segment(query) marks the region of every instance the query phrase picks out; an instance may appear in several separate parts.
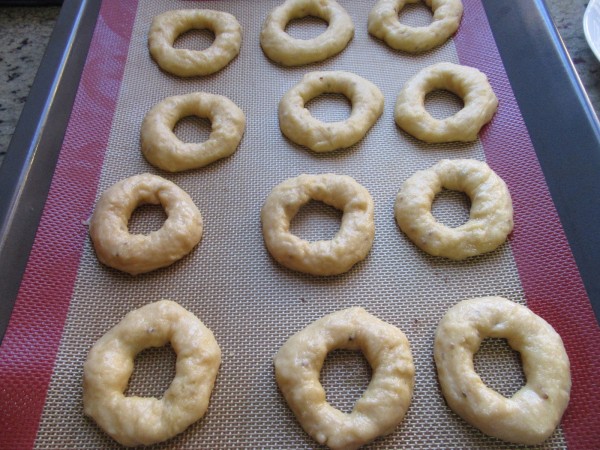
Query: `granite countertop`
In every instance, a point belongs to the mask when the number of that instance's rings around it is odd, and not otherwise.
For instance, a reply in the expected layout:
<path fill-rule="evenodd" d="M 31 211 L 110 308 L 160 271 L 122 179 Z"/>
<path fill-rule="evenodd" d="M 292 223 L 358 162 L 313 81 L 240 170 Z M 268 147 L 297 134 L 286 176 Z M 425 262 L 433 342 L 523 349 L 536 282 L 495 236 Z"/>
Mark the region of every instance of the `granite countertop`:
<path fill-rule="evenodd" d="M 60 7 L 0 7 L 0 80 L 0 164 L 5 153 L 39 65 L 60 10 Z M 582 25 L 582 19 L 588 0 L 546 0 L 547 5 L 597 113 L 600 113 L 600 64 L 588 46 L 584 36 Z"/>
<path fill-rule="evenodd" d="M 61 7 L 0 7 L 0 65 L 0 164 L 6 151 L 40 63 Z"/>

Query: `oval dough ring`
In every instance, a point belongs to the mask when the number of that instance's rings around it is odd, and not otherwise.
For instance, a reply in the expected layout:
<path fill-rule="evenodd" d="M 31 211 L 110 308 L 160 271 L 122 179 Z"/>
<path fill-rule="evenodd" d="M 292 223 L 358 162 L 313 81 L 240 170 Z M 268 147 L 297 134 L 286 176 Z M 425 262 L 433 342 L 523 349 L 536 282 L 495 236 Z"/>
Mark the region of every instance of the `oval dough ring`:
<path fill-rule="evenodd" d="M 433 17 L 430 25 L 423 27 L 413 27 L 401 24 L 398 18 L 398 13 L 407 3 L 416 3 L 422 0 L 379 0 L 370 11 L 368 19 L 368 30 L 370 34 L 382 40 L 393 49 L 414 53 L 427 51 L 444 43 L 456 32 L 459 26 L 463 11 L 462 0 L 423 0 L 428 7 L 432 9 Z"/>
<path fill-rule="evenodd" d="M 167 72 L 180 77 L 187 77 L 212 74 L 222 69 L 239 54 L 241 43 L 241 27 L 235 17 L 229 13 L 209 10 L 188 9 L 165 12 L 155 17 L 152 22 L 149 33 L 148 42 L 150 54 L 160 67 Z M 180 35 L 193 29 L 209 29 L 215 34 L 215 40 L 210 47 L 202 51 L 198 51 L 186 49 L 174 49 L 173 44 Z"/>
<path fill-rule="evenodd" d="M 146 114 L 141 127 L 141 150 L 146 159 L 154 166 L 167 171 L 175 172 L 203 167 L 217 160 L 230 155 L 235 152 L 244 133 L 246 123 L 244 114 L 241 109 L 230 100 L 223 96 L 201 92 L 169 97 L 156 105 Z M 192 116 L 210 119 L 212 129 L 208 140 L 200 143 L 184 143 L 174 134 L 173 129 L 178 121 L 185 117 Z"/>
<path fill-rule="evenodd" d="M 498 101 L 487 79 L 486 75 L 475 68 L 448 63 L 438 63 L 423 69 L 405 83 L 397 99 L 395 107 L 395 120 L 398 126 L 411 135 L 425 142 L 436 143 L 458 141 L 472 141 L 476 140 L 481 127 L 491 120 L 498 107 Z M 442 120 L 434 119 L 425 109 L 424 103 L 426 94 L 437 89 L 447 90 L 462 98 L 465 106 L 454 115 Z"/>
<path fill-rule="evenodd" d="M 417 172 L 405 181 L 397 196 L 395 204 L 395 217 L 400 228 L 419 248 L 432 255 L 458 260 L 492 251 L 503 243 L 513 228 L 513 210 L 510 194 L 505 183 L 486 163 L 474 160 L 442 160 L 429 169 Z M 432 201 L 443 188 L 465 192 L 471 199 L 470 219 L 464 224 L 455 228 L 448 227 L 436 221 L 431 212 Z"/>
<path fill-rule="evenodd" d="M 322 61 L 342 51 L 354 35 L 354 26 L 350 17 L 343 7 L 333 0 L 287 0 L 286 2 L 272 10 L 264 22 L 260 36 L 261 47 L 268 58 L 284 66 L 297 66 Z M 315 38 L 306 40 L 292 38 L 284 29 L 291 20 L 310 16 L 321 18 L 329 23 L 326 31 Z"/>
<path fill-rule="evenodd" d="M 415 371 L 408 341 L 402 331 L 370 314 L 362 308 L 355 307 L 330 314 L 314 322 L 293 336 L 281 347 L 274 360 L 277 382 L 288 404 L 304 430 L 317 441 L 334 449 L 354 449 L 380 436 L 392 433 L 403 419 L 411 402 Z M 331 351 L 339 348 L 361 350 L 372 368 L 371 382 L 349 415 L 332 407 L 326 400 L 326 394 L 319 380 L 319 375 L 327 354 Z"/>
<path fill-rule="evenodd" d="M 366 257 L 371 248 L 375 233 L 373 201 L 368 191 L 349 176 L 332 174 L 310 175 L 303 174 L 297 177 L 288 179 L 274 188 L 268 196 L 261 211 L 262 230 L 266 246 L 275 260 L 290 269 L 315 275 L 336 275 L 348 271 L 352 266 Z M 290 222 L 302 206 L 312 199 L 320 201 L 344 212 L 340 229 L 332 240 L 309 242 L 290 233 Z"/>
<path fill-rule="evenodd" d="M 316 152 L 326 152 L 348 147 L 360 141 L 381 115 L 383 111 L 384 98 L 379 88 L 369 81 L 353 73 L 341 71 L 324 71 L 306 73 L 301 81 L 289 90 L 282 98 L 279 105 L 279 124 L 284 135 L 297 144 L 305 146 Z M 326 123 L 314 118 L 305 106 L 307 102 L 324 93 L 333 93 L 344 94 L 352 103 L 352 111 L 350 117 L 343 121 Z"/>
<path fill-rule="evenodd" d="M 199 242 L 202 236 L 203 224 L 201 214 L 187 193 L 172 182 L 151 174 L 141 174 L 119 181 L 104 192 L 99 199 L 90 221 L 90 234 L 98 258 L 103 264 L 134 275 L 147 272 L 170 265 L 189 253 Z M 128 221 L 133 211 L 141 204 L 162 204 L 168 217 L 161 228 L 147 235 L 130 234 L 128 230 Z"/>
<path fill-rule="evenodd" d="M 123 319 L 96 342 L 90 351 L 84 366 L 83 401 L 85 414 L 93 418 L 104 431 L 124 446 L 147 445 L 166 440 L 180 433 L 203 416 L 207 410 L 214 383 L 221 361 L 221 351 L 211 331 L 194 315 L 172 301 L 162 300 L 142 307 L 127 314 Z M 170 342 L 177 356 L 176 375 L 161 399 L 151 397 L 123 396 L 133 370 L 135 355 L 148 347 L 160 347 Z"/>
<path fill-rule="evenodd" d="M 525 307 L 500 297 L 485 297 L 461 301 L 449 310 L 439 324 L 435 335 L 434 354 L 441 388 L 448 405 L 468 422 L 487 434 L 513 443 L 531 445 L 540 444 L 550 436 L 557 426 L 568 404 L 571 384 L 569 360 L 560 337 L 548 323 Z M 523 369 L 527 383 L 510 398 L 506 398 L 485 385 L 474 369 L 473 357 L 485 337 L 507 339 L 510 346 L 521 353 Z"/>

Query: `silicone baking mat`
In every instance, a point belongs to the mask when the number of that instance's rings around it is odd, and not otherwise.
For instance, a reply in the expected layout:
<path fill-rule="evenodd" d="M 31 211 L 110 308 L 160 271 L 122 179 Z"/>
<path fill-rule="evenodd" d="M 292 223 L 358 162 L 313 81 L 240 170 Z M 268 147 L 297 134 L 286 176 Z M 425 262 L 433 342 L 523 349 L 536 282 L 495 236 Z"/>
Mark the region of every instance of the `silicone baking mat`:
<path fill-rule="evenodd" d="M 361 305 L 371 313 L 403 330 L 410 341 L 416 369 L 415 393 L 406 418 L 393 433 L 370 444 L 374 448 L 505 448 L 513 446 L 486 436 L 460 419 L 446 406 L 437 383 L 432 349 L 435 326 L 448 308 L 465 298 L 495 294 L 525 304 L 549 321 L 563 337 L 572 363 L 572 399 L 559 430 L 540 448 L 591 447 L 598 421 L 595 379 L 598 375 L 598 328 L 496 48 L 480 0 L 464 0 L 465 10 L 459 33 L 442 47 L 417 56 L 394 51 L 366 33 L 366 20 L 372 1 L 341 1 L 356 25 L 355 37 L 342 53 L 320 64 L 285 69 L 267 60 L 259 47 L 259 32 L 264 18 L 280 1 L 224 1 L 200 2 L 159 0 L 151 2 L 104 0 L 50 192 L 10 324 L 0 350 L 0 447 L 5 448 L 109 448 L 117 445 L 82 413 L 82 365 L 92 344 L 129 311 L 162 298 L 173 299 L 197 315 L 214 333 L 224 356 L 207 415 L 184 432 L 156 448 L 314 448 L 319 446 L 302 431 L 276 387 L 272 364 L 273 355 L 289 336 L 328 312 Z M 369 190 L 375 201 L 376 240 L 368 258 L 342 276 L 320 278 L 293 272 L 275 263 L 263 246 L 259 216 L 261 205 L 273 186 L 299 173 L 331 173 L 349 174 Z M 460 262 L 431 257 L 416 248 L 397 228 L 393 215 L 394 198 L 403 181 L 417 170 L 426 168 L 443 158 L 473 158 L 487 161 L 508 183 L 515 207 L 515 229 L 508 242 L 494 252 Z M 167 268 L 133 278 L 98 263 L 87 235 L 87 222 L 99 193 L 120 179 L 148 171 L 172 180 L 189 193 L 203 214 L 205 226 L 203 241 L 191 255 Z M 201 169 L 178 174 L 163 173 L 146 163 L 139 150 L 139 130 L 144 114 L 162 98 L 201 90 L 228 96 L 247 114 L 246 133 L 235 155 Z M 349 149 L 317 155 L 285 139 L 278 129 L 277 108 L 280 97 L 310 70 L 348 70 L 371 80 L 382 90 L 386 100 L 384 113 L 362 141 Z M 398 130 L 392 118 L 395 99 L 404 82 L 422 68 L 442 60 L 474 66 L 486 73 L 500 100 L 500 108 L 477 142 L 427 145 Z M 183 80 L 160 71 L 148 55 L 146 40 L 152 18 L 165 10 L 205 6 L 235 14 L 244 29 L 241 54 L 219 74 Z M 358 353 L 337 350 L 329 356 L 321 375 L 330 403 L 348 412 L 369 381 L 370 369 Z M 518 356 L 501 341 L 485 341 L 474 363 L 486 382 L 507 396 L 524 384 Z M 174 374 L 174 353 L 168 348 L 147 350 L 139 356 L 127 394 L 160 396 Z M 330 208 L 313 202 L 303 209 L 293 223 L 293 231 L 306 239 L 326 239 L 334 235 L 341 215 Z M 447 225 L 457 225 L 468 218 L 468 202 L 461 193 L 443 192 L 434 204 L 434 214 Z M 325 95 L 308 104 L 314 115 L 327 120 L 342 120 L 350 110 L 349 103 L 336 95 Z M 137 233 L 157 229 L 164 217 L 158 208 L 142 207 L 135 213 L 130 227 Z M 203 120 L 183 119 L 175 131 L 185 141 L 205 140 L 211 127 Z M 461 103 L 450 94 L 436 93 L 428 97 L 428 109 L 441 117 L 459 109 Z M 293 22 L 287 30 L 296 37 L 314 36 L 326 28 L 323 21 L 308 19 Z M 411 5 L 401 14 L 405 23 L 425 25 L 432 17 L 424 6 Z M 191 48 L 207 47 L 212 39 L 208 33 L 198 32 L 184 34 L 176 45 Z"/>

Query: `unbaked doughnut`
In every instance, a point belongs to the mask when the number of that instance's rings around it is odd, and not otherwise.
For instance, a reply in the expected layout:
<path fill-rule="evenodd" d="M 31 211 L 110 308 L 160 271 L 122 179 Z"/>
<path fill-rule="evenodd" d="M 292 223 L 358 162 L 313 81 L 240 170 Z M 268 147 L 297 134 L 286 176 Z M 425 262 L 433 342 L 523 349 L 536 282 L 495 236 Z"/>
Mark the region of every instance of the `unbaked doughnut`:
<path fill-rule="evenodd" d="M 457 141 L 472 141 L 476 140 L 481 127 L 491 120 L 498 107 L 498 100 L 491 87 L 485 74 L 474 68 L 445 62 L 432 65 L 423 69 L 405 83 L 397 99 L 395 107 L 395 120 L 398 126 L 411 135 L 425 142 L 434 143 Z M 434 119 L 426 110 L 424 104 L 426 94 L 439 89 L 447 90 L 462 98 L 465 106 L 455 114 L 442 120 Z"/>
<path fill-rule="evenodd" d="M 303 145 L 316 152 L 326 152 L 348 147 L 360 141 L 381 115 L 383 111 L 384 98 L 380 90 L 373 83 L 353 73 L 341 71 L 308 72 L 298 84 L 291 88 L 282 98 L 279 105 L 279 124 L 284 135 L 297 144 Z M 307 102 L 324 93 L 332 93 L 343 94 L 352 102 L 352 111 L 350 117 L 343 121 L 326 123 L 314 118 L 305 106 Z"/>
<path fill-rule="evenodd" d="M 97 341 L 90 351 L 84 365 L 83 400 L 85 414 L 93 418 L 104 431 L 124 446 L 147 445 L 166 440 L 180 433 L 203 416 L 207 410 L 214 383 L 221 361 L 221 351 L 211 331 L 195 316 L 174 302 L 163 300 L 145 306 L 129 313 L 115 326 Z M 150 347 L 160 347 L 170 342 L 177 356 L 175 377 L 161 399 L 149 397 L 125 397 L 124 392 L 134 368 L 134 357 L 141 351 Z"/>
<path fill-rule="evenodd" d="M 503 243 L 513 228 L 513 210 L 510 194 L 504 181 L 484 162 L 466 159 L 464 160 L 442 160 L 429 169 L 417 172 L 405 181 L 397 196 L 395 204 L 395 217 L 400 228 L 419 248 L 432 255 L 458 260 L 492 251 Z M 431 211 L 432 204 L 435 197 L 443 188 L 465 192 L 471 199 L 470 219 L 462 225 L 452 228 L 437 222 Z"/>
<path fill-rule="evenodd" d="M 240 25 L 234 16 L 225 12 L 195 9 L 186 9 L 165 12 L 153 18 L 148 39 L 149 51 L 153 58 L 162 69 L 176 76 L 187 77 L 212 74 L 222 69 L 234 58 L 238 55 L 241 45 L 241 29 Z M 193 29 L 207 29 L 215 33 L 215 40 L 209 48 L 202 51 L 174 48 L 173 44 L 180 35 Z"/>
<path fill-rule="evenodd" d="M 232 154 L 236 150 L 245 130 L 245 116 L 241 109 L 230 100 L 223 96 L 202 92 L 169 97 L 154 106 L 146 115 L 141 125 L 141 150 L 146 159 L 153 165 L 166 171 L 175 172 L 202 167 Z M 185 143 L 178 139 L 173 130 L 177 122 L 183 118 L 191 115 L 210 120 L 212 128 L 210 136 L 207 141 L 199 143 Z"/>
<path fill-rule="evenodd" d="M 370 11 L 368 19 L 368 30 L 370 34 L 382 40 L 393 49 L 414 53 L 426 51 L 443 44 L 456 32 L 459 26 L 463 11 L 462 0 L 423 0 L 428 7 L 432 9 L 433 17 L 430 25 L 423 27 L 413 27 L 405 25 L 399 22 L 398 13 L 407 3 L 416 3 L 422 0 L 379 0 Z"/>
<path fill-rule="evenodd" d="M 375 233 L 373 201 L 368 191 L 352 178 L 348 176 L 332 174 L 310 175 L 303 174 L 297 177 L 288 179 L 274 188 L 266 199 L 261 214 L 263 235 L 267 249 L 279 263 L 291 269 L 315 275 L 336 275 L 348 271 L 352 266 L 366 257 L 371 248 Z M 312 200 L 320 201 L 344 212 L 341 227 L 332 240 L 323 240 L 311 242 L 301 239 L 290 232 L 290 222 L 302 206 Z"/>
<path fill-rule="evenodd" d="M 134 176 L 118 182 L 105 191 L 100 197 L 90 220 L 90 235 L 98 258 L 103 264 L 134 275 L 150 271 L 170 265 L 190 252 L 199 242 L 202 236 L 203 224 L 201 214 L 187 193 L 170 181 L 151 174 L 143 174 Z M 146 235 L 130 234 L 128 230 L 128 222 L 134 210 L 141 204 L 161 204 L 168 217 L 161 228 Z"/>
<path fill-rule="evenodd" d="M 286 0 L 283 4 L 273 9 L 264 22 L 260 36 L 260 44 L 266 56 L 275 62 L 285 66 L 297 66 L 322 61 L 342 51 L 354 35 L 354 26 L 350 17 L 343 7 L 334 0 Z M 307 16 L 312 16 L 320 18 L 328 22 L 328 29 L 316 38 L 305 40 L 293 38 L 284 31 L 290 20 L 303 18 Z"/>
<path fill-rule="evenodd" d="M 293 336 L 281 347 L 274 360 L 276 379 L 280 389 L 303 429 L 318 442 L 334 449 L 354 449 L 380 436 L 392 433 L 403 419 L 411 402 L 415 371 L 408 341 L 401 330 L 373 316 L 361 308 L 355 307 L 330 314 L 314 322 Z M 326 394 L 319 380 L 319 375 L 327 354 L 331 351 L 340 348 L 362 351 L 372 369 L 371 382 L 349 415 L 332 407 L 326 400 Z"/>
<path fill-rule="evenodd" d="M 439 323 L 435 336 L 434 353 L 439 379 L 443 394 L 449 406 L 468 422 L 487 434 L 511 442 L 528 445 L 540 444 L 550 436 L 558 425 L 569 401 L 571 383 L 569 360 L 560 337 L 548 323 L 524 306 L 500 297 L 485 297 L 462 301 L 450 309 Z M 486 386 L 474 370 L 473 355 L 477 352 L 482 341 L 486 337 L 507 339 L 509 345 L 520 354 L 527 383 L 509 399 Z"/>

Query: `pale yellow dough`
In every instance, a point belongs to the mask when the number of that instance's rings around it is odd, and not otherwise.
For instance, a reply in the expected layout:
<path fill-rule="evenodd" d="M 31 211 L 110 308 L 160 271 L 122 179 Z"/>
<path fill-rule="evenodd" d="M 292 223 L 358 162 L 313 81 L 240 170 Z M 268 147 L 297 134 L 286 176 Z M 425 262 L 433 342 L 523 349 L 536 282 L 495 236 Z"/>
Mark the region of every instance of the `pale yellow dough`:
<path fill-rule="evenodd" d="M 459 26 L 463 11 L 462 0 L 379 0 L 370 11 L 368 19 L 368 30 L 370 34 L 382 40 L 393 49 L 414 53 L 427 51 L 444 43 L 456 32 Z M 398 13 L 407 4 L 420 2 L 424 1 L 427 6 L 432 9 L 433 17 L 431 24 L 424 27 L 413 27 L 405 25 L 399 22 Z"/>
<path fill-rule="evenodd" d="M 291 269 L 315 275 L 337 275 L 348 271 L 354 264 L 366 258 L 371 248 L 375 233 L 373 201 L 368 191 L 349 176 L 331 174 L 309 175 L 305 174 L 286 180 L 274 188 L 268 196 L 261 211 L 262 230 L 266 246 L 273 258 L 283 265 Z M 324 240 L 311 242 L 301 239 L 290 232 L 290 222 L 302 206 L 312 199 L 323 202 L 342 211 L 343 215 L 340 229 L 332 240 Z"/>
<path fill-rule="evenodd" d="M 292 337 L 281 347 L 274 360 L 276 380 L 289 406 L 305 431 L 318 442 L 334 449 L 354 449 L 378 437 L 393 432 L 403 419 L 410 404 L 413 391 L 415 370 L 408 341 L 401 330 L 373 316 L 361 308 L 355 307 L 330 314 L 314 322 Z M 326 395 L 318 376 L 329 351 L 341 348 L 361 351 L 373 369 L 370 383 L 350 414 L 346 414 L 332 407 L 326 400 Z"/>
<path fill-rule="evenodd" d="M 146 159 L 153 165 L 166 171 L 175 172 L 203 167 L 217 160 L 230 155 L 235 152 L 244 133 L 246 121 L 245 116 L 241 109 L 230 100 L 223 96 L 202 92 L 169 97 L 154 106 L 146 115 L 141 125 L 141 150 Z M 208 140 L 200 143 L 184 143 L 174 134 L 173 129 L 179 120 L 189 116 L 194 116 L 210 119 L 212 129 Z"/>
<path fill-rule="evenodd" d="M 397 99 L 395 107 L 395 120 L 398 126 L 411 135 L 423 141 L 430 143 L 437 143 L 457 141 L 472 141 L 476 140 L 481 127 L 490 121 L 498 108 L 498 100 L 492 89 L 485 74 L 474 68 L 451 63 L 443 62 L 424 68 L 405 83 Z M 455 114 L 442 120 L 433 118 L 426 110 L 424 105 L 426 94 L 439 89 L 448 90 L 463 99 L 464 107 Z"/>
<path fill-rule="evenodd" d="M 383 111 L 384 99 L 383 94 L 373 83 L 353 73 L 341 71 L 320 71 L 307 73 L 298 84 L 291 88 L 282 98 L 279 105 L 279 124 L 284 135 L 297 144 L 305 146 L 316 152 L 326 152 L 349 147 L 361 140 L 381 115 Z M 324 93 L 332 93 L 343 94 L 352 102 L 352 111 L 350 117 L 344 121 L 334 122 L 322 122 L 314 118 L 305 106 L 307 102 Z"/>
<path fill-rule="evenodd" d="M 154 17 L 150 28 L 148 40 L 149 51 L 153 58 L 162 69 L 176 76 L 185 77 L 209 75 L 222 69 L 237 56 L 240 50 L 242 37 L 240 25 L 234 16 L 225 12 L 195 9 L 185 9 L 166 12 Z M 201 51 L 174 48 L 173 44 L 180 35 L 194 29 L 207 29 L 215 33 L 215 41 L 208 49 Z"/>
<path fill-rule="evenodd" d="M 559 423 L 569 401 L 571 384 L 569 360 L 561 339 L 551 325 L 524 306 L 500 297 L 485 297 L 462 301 L 450 309 L 439 323 L 435 336 L 434 353 L 439 379 L 443 394 L 449 406 L 468 422 L 486 434 L 514 443 L 528 445 L 542 444 L 552 434 Z M 523 368 L 527 383 L 510 398 L 506 398 L 485 385 L 478 374 L 474 371 L 473 356 L 478 350 L 482 340 L 486 338 L 506 338 L 510 346 L 520 352 Z"/>
<path fill-rule="evenodd" d="M 90 220 L 90 235 L 98 258 L 103 264 L 134 275 L 167 266 L 187 255 L 199 242 L 202 236 L 203 224 L 201 214 L 187 193 L 170 181 L 151 174 L 143 174 L 130 177 L 115 184 L 105 191 L 100 197 Z M 161 204 L 168 217 L 161 228 L 146 235 L 130 234 L 128 230 L 128 222 L 134 210 L 141 204 Z"/>
<path fill-rule="evenodd" d="M 333 0 L 286 0 L 283 4 L 273 9 L 264 22 L 260 36 L 260 44 L 265 54 L 273 61 L 285 66 L 297 66 L 322 61 L 342 51 L 354 35 L 354 26 L 350 17 L 343 7 Z M 328 27 L 325 32 L 313 39 L 303 40 L 293 38 L 284 31 L 290 20 L 303 18 L 307 16 L 312 16 L 320 18 L 328 22 Z"/>
<path fill-rule="evenodd" d="M 442 160 L 429 169 L 417 172 L 405 181 L 396 198 L 395 207 L 395 217 L 400 228 L 419 248 L 432 255 L 458 260 L 492 251 L 503 243 L 513 228 L 513 214 L 512 201 L 506 184 L 486 163 L 475 160 Z M 439 223 L 432 214 L 431 209 L 434 198 L 443 188 L 465 192 L 471 199 L 470 218 L 465 224 L 452 228 Z"/>
<path fill-rule="evenodd" d="M 120 444 L 127 446 L 148 445 L 166 440 L 180 433 L 203 416 L 207 410 L 214 383 L 221 361 L 221 351 L 212 333 L 197 317 L 172 301 L 163 300 L 145 306 L 129 313 L 115 326 L 96 342 L 90 351 L 84 366 L 83 395 L 84 413 L 95 420 L 101 428 Z M 134 366 L 135 355 L 148 347 L 160 347 L 170 342 L 177 356 L 176 375 L 161 399 L 123 396 Z"/>

